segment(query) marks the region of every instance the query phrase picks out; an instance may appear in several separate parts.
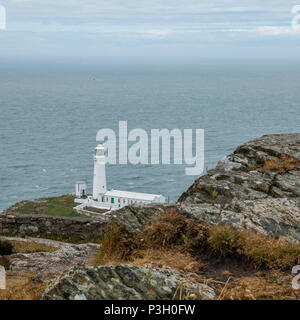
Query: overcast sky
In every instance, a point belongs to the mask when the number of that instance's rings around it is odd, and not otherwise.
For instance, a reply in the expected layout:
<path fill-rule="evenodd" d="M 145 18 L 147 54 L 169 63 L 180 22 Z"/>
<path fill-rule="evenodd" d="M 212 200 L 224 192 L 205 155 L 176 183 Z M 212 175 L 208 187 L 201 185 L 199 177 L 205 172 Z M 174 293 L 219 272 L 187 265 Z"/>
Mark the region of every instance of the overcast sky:
<path fill-rule="evenodd" d="M 57 57 L 124 58 L 204 58 L 300 58 L 300 31 L 292 28 L 292 19 L 296 14 L 291 12 L 293 7 L 300 4 L 300 0 L 250 0 L 246 1 L 224 0 L 80 0 L 0 0 L 0 4 L 6 8 L 7 18 L 7 27 L 5 31 L 0 31 L 0 57 Z"/>

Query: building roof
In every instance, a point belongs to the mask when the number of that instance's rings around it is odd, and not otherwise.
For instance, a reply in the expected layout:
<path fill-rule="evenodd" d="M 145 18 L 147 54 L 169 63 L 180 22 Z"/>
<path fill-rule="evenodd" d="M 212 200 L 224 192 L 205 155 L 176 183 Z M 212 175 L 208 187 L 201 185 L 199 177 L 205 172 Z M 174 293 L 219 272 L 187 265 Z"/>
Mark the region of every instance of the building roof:
<path fill-rule="evenodd" d="M 125 191 L 115 190 L 110 190 L 105 193 L 105 196 L 115 197 L 126 198 L 134 199 L 138 200 L 151 201 L 155 200 L 157 197 L 161 197 L 162 195 L 153 194 L 141 193 Z"/>

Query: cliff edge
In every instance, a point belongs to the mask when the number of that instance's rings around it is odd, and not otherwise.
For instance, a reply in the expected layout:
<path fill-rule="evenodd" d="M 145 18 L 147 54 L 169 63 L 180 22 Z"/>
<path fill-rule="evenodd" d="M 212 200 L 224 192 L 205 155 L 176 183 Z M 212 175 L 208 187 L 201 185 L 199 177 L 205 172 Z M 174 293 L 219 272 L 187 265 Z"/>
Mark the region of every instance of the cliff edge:
<path fill-rule="evenodd" d="M 220 160 L 216 168 L 197 179 L 191 187 L 181 195 L 178 201 L 180 211 L 200 222 L 211 224 L 219 224 L 228 225 L 236 229 L 244 230 L 269 236 L 274 236 L 300 243 L 300 134 L 276 134 L 264 136 L 241 145 L 231 154 Z"/>

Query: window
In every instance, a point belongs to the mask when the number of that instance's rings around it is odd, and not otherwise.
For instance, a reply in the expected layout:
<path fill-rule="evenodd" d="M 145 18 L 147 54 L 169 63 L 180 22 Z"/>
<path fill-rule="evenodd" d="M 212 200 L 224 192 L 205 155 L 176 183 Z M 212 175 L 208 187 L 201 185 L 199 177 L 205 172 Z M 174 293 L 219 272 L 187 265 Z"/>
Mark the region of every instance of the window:
<path fill-rule="evenodd" d="M 104 155 L 104 151 L 101 149 L 96 149 L 95 154 L 97 156 L 103 156 Z"/>
<path fill-rule="evenodd" d="M 114 204 L 114 198 L 112 196 L 111 201 L 111 203 Z"/>

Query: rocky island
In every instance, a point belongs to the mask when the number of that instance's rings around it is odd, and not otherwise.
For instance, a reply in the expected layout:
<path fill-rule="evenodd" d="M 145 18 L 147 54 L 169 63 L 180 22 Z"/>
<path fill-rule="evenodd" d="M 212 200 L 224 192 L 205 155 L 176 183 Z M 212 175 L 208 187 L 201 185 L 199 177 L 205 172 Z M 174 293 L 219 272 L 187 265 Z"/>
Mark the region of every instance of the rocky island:
<path fill-rule="evenodd" d="M 216 167 L 197 179 L 189 189 L 173 204 L 156 204 L 144 206 L 128 206 L 114 212 L 107 218 L 74 216 L 70 208 L 66 217 L 59 216 L 45 204 L 48 200 L 20 203 L 6 210 L 0 217 L 0 263 L 6 267 L 8 276 L 8 289 L 0 295 L 0 299 L 70 299 L 74 300 L 103 299 L 285 299 L 299 299 L 300 292 L 293 289 L 291 283 L 293 276 L 291 272 L 293 266 L 300 263 L 300 134 L 277 134 L 264 136 L 241 145 L 231 154 L 220 160 Z"/>

